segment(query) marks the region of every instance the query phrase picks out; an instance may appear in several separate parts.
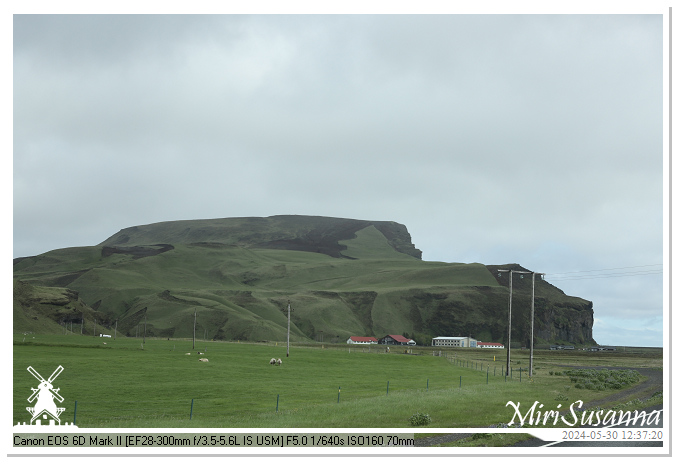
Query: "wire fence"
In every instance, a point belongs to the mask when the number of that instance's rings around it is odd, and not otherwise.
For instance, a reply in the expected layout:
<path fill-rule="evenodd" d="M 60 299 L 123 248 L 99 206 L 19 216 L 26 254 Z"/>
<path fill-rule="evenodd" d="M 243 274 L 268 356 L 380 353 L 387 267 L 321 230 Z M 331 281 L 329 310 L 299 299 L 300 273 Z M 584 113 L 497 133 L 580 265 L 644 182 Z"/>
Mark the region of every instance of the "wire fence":
<path fill-rule="evenodd" d="M 392 396 L 402 393 L 419 393 L 453 391 L 464 389 L 479 389 L 486 385 L 511 382 L 520 382 L 528 380 L 527 372 L 524 368 L 513 369 L 505 376 L 504 367 L 497 368 L 486 364 L 455 358 L 442 353 L 451 363 L 461 368 L 477 372 L 456 376 L 444 382 L 439 378 L 433 380 L 428 378 L 387 380 L 381 383 L 375 382 L 371 385 L 358 385 L 350 380 L 335 387 L 323 386 L 315 388 L 312 394 L 308 389 L 301 389 L 296 392 L 276 392 L 273 385 L 268 394 L 260 391 L 247 394 L 229 394 L 222 397 L 212 397 L 198 396 L 194 398 L 158 398 L 146 400 L 128 401 L 86 400 L 73 403 L 73 422 L 77 425 L 87 426 L 91 424 L 113 423 L 134 420 L 166 420 L 221 419 L 225 417 L 250 415 L 297 410 L 308 406 L 355 401 L 383 396 Z"/>

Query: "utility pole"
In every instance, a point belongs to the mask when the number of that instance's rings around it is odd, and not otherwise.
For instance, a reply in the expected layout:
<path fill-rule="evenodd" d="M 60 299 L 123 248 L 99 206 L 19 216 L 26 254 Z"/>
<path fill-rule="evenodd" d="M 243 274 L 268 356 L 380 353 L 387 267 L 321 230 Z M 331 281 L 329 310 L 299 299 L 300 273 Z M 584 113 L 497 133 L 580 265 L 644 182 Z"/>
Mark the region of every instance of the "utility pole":
<path fill-rule="evenodd" d="M 194 317 L 193 334 L 193 349 L 195 349 L 195 340 L 196 322 L 197 310 L 194 309 Z"/>
<path fill-rule="evenodd" d="M 524 274 L 532 274 L 532 287 L 531 310 L 531 320 L 530 343 L 529 375 L 532 379 L 533 369 L 534 322 L 534 310 L 535 288 L 535 276 L 536 274 L 545 276 L 543 274 L 530 271 L 498 270 L 498 277 L 503 272 L 509 272 L 509 286 L 510 290 L 508 316 L 508 335 L 507 358 L 507 363 L 505 377 L 510 370 L 510 354 L 511 332 L 511 314 L 513 289 L 512 276 L 514 273 L 521 274 L 522 279 Z"/>
<path fill-rule="evenodd" d="M 529 376 L 532 380 L 533 372 L 533 361 L 534 339 L 534 328 L 535 290 L 535 277 L 536 273 L 534 272 L 532 274 L 532 288 L 531 311 L 531 322 L 530 349 L 529 372 Z M 540 275 L 544 277 L 544 273 L 538 273 L 536 274 Z"/>
<path fill-rule="evenodd" d="M 505 371 L 505 377 L 507 377 L 509 370 L 509 366 L 511 355 L 512 331 L 512 274 L 515 272 L 505 269 L 498 269 L 498 278 L 502 272 L 509 272 L 509 308 L 507 311 L 507 368 Z"/>
<path fill-rule="evenodd" d="M 287 350 L 286 357 L 289 357 L 290 334 L 290 312 L 295 310 L 291 308 L 291 306 L 290 302 L 288 299 L 287 312 L 287 319 L 288 317 L 287 324 Z"/>

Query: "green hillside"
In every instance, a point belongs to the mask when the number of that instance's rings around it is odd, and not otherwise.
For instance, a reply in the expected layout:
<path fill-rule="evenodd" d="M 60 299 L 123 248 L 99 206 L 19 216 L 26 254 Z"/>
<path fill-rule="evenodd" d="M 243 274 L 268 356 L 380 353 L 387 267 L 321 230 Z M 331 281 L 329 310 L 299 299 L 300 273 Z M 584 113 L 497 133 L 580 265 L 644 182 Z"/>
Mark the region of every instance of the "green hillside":
<path fill-rule="evenodd" d="M 286 307 L 289 300 L 293 306 L 291 332 L 292 341 L 344 342 L 350 335 L 382 337 L 387 334 L 407 334 L 421 344 L 428 344 L 433 336 L 471 335 L 485 341 L 502 341 L 506 327 L 507 287 L 492 267 L 479 264 L 423 262 L 404 226 L 394 223 L 297 216 L 282 216 L 270 218 L 243 218 L 162 223 L 125 229 L 97 246 L 56 250 L 33 257 L 15 259 L 14 272 L 15 284 L 68 289 L 75 302 L 92 310 L 84 313 L 86 328 L 96 312 L 106 316 L 107 332 L 117 320 L 117 332 L 134 337 L 145 323 L 147 335 L 161 337 L 191 337 L 196 313 L 196 336 L 228 340 L 285 340 L 287 331 Z M 536 328 L 541 339 L 591 343 L 591 302 L 567 296 L 544 281 L 536 289 Z M 517 306 L 513 337 L 526 337 L 528 315 Z M 36 320 L 17 315 L 17 298 L 15 294 L 15 330 L 29 330 L 33 320 L 33 331 L 40 331 Z M 517 285 L 515 297 L 519 303 L 529 291 Z M 53 311 L 50 318 L 57 323 L 67 321 L 68 317 Z M 32 303 L 24 303 L 21 311 L 28 312 Z"/>

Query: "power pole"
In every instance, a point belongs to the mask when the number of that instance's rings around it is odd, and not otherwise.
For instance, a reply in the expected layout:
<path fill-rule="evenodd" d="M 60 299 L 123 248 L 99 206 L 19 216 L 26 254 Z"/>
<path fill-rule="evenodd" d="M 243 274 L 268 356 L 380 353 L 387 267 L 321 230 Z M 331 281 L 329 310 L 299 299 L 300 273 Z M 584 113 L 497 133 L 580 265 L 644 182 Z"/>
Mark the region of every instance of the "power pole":
<path fill-rule="evenodd" d="M 534 311 L 535 289 L 535 274 L 533 271 L 532 276 L 532 286 L 531 309 L 531 320 L 530 343 L 529 370 L 529 376 L 532 380 L 533 372 L 533 367 L 534 333 Z"/>
<path fill-rule="evenodd" d="M 287 312 L 287 350 L 286 357 L 289 357 L 290 333 L 290 312 L 295 310 L 291 308 L 291 306 L 290 302 L 288 299 Z"/>
<path fill-rule="evenodd" d="M 505 376 L 508 376 L 510 371 L 510 363 L 511 341 L 511 318 L 512 298 L 513 290 L 512 281 L 512 277 L 513 273 L 510 271 L 510 294 L 509 298 L 508 321 L 508 337 L 507 356 Z"/>
<path fill-rule="evenodd" d="M 507 358 L 507 363 L 505 375 L 506 377 L 510 369 L 510 354 L 511 332 L 511 314 L 513 289 L 512 276 L 514 273 L 521 274 L 532 274 L 532 288 L 531 311 L 530 351 L 529 370 L 529 376 L 532 377 L 533 371 L 534 320 L 534 310 L 535 288 L 535 275 L 545 275 L 543 274 L 530 271 L 498 270 L 498 276 L 503 272 L 509 272 L 509 286 L 510 290 L 508 316 L 508 335 Z"/>
<path fill-rule="evenodd" d="M 533 374 L 533 361 L 534 339 L 534 327 L 535 289 L 535 277 L 536 273 L 534 272 L 532 274 L 532 288 L 531 311 L 531 324 L 530 347 L 529 374 L 529 377 L 532 378 Z M 540 275 L 544 277 L 544 273 L 538 273 L 536 274 Z"/>
<path fill-rule="evenodd" d="M 508 327 L 507 350 L 507 358 L 506 365 L 505 378 L 507 376 L 510 369 L 511 335 L 511 317 L 512 297 L 513 287 L 512 280 L 512 276 L 514 271 L 510 270 L 498 270 L 499 275 L 503 272 L 509 272 L 509 284 L 510 292 L 509 296 L 508 315 Z"/>

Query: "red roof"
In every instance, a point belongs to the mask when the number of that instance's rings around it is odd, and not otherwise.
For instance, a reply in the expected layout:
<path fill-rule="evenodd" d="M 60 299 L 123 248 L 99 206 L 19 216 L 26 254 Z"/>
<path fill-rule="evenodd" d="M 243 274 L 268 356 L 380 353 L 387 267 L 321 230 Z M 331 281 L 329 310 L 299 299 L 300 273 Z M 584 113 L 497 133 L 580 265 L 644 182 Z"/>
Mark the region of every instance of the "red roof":
<path fill-rule="evenodd" d="M 389 336 L 393 339 L 398 342 L 406 343 L 411 340 L 401 335 L 393 335 L 389 334 L 388 336 Z"/>
<path fill-rule="evenodd" d="M 364 337 L 352 336 L 349 338 L 353 341 L 358 342 L 370 342 L 372 341 L 377 342 L 377 339 L 374 337 Z"/>

